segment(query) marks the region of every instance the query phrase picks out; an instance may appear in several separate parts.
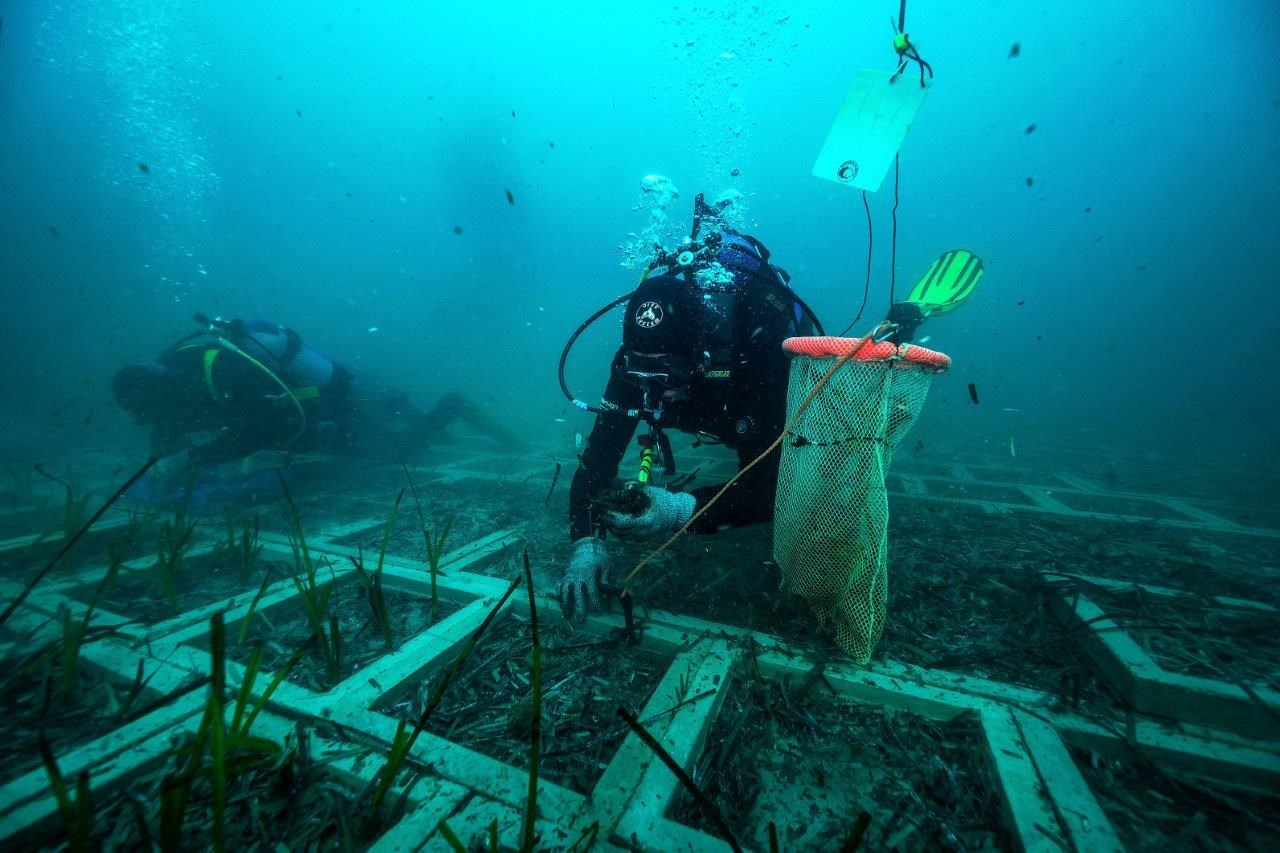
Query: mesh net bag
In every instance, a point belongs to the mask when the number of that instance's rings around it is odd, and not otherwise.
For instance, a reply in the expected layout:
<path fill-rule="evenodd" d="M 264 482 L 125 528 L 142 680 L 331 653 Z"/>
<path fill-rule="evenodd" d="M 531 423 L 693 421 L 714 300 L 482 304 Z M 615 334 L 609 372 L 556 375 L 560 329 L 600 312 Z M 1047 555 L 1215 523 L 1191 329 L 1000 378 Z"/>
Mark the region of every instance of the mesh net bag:
<path fill-rule="evenodd" d="M 773 555 L 781 570 L 783 590 L 804 599 L 821 624 L 833 630 L 839 648 L 859 662 L 867 663 L 884 627 L 887 595 L 887 539 L 888 509 L 885 478 L 893 450 L 912 427 L 921 409 L 935 373 L 950 367 L 947 356 L 920 347 L 868 341 L 836 372 L 808 406 L 783 441 L 776 498 Z M 823 337 L 788 338 L 783 347 L 793 355 L 788 390 L 788 423 L 835 361 L 858 344 L 858 339 Z"/>

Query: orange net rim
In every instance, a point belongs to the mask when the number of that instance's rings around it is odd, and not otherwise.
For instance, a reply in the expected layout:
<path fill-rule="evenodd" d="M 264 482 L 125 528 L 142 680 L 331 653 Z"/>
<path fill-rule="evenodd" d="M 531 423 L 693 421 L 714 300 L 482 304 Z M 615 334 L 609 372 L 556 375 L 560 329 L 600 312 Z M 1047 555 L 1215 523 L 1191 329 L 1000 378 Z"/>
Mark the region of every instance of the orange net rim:
<path fill-rule="evenodd" d="M 853 356 L 852 360 L 866 362 L 894 360 L 900 364 L 904 363 L 940 372 L 951 368 L 951 359 L 945 354 L 912 344 L 897 345 L 887 341 L 877 342 L 867 340 Z M 789 354 L 816 358 L 837 358 L 843 356 L 859 342 L 859 338 L 825 336 L 789 337 L 781 345 Z"/>

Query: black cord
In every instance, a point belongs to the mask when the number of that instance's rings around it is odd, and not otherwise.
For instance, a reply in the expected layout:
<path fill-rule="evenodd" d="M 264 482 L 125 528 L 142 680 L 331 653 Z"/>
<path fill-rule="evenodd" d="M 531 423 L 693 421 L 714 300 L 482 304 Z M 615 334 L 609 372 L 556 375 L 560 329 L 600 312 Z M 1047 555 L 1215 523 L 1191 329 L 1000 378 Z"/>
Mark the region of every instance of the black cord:
<path fill-rule="evenodd" d="M 890 308 L 894 303 L 896 283 L 896 249 L 897 227 L 897 212 L 899 201 L 900 154 L 895 154 L 894 202 L 891 214 L 892 222 L 891 251 L 891 282 L 889 296 Z"/>
<path fill-rule="evenodd" d="M 869 291 L 871 280 L 871 272 L 874 241 L 873 240 L 873 224 L 869 204 L 867 191 L 862 190 L 862 199 L 867 220 L 868 243 L 866 273 L 863 297 L 857 314 L 851 322 L 839 333 L 838 337 L 843 337 L 855 326 L 862 316 L 868 301 Z"/>
<path fill-rule="evenodd" d="M 889 80 L 892 84 L 904 73 L 910 60 L 916 62 L 919 68 L 920 87 L 926 87 L 926 74 L 930 81 L 934 75 L 932 67 L 920 55 L 918 50 L 910 41 L 905 28 L 906 0 L 900 0 L 899 14 L 896 27 L 890 17 L 890 24 L 894 31 L 895 35 L 901 37 L 903 45 L 899 48 L 895 45 L 898 55 L 898 67 Z"/>
<path fill-rule="evenodd" d="M 576 406 L 594 414 L 602 414 L 604 410 L 594 406 L 582 405 L 569 388 L 565 378 L 565 366 L 571 350 L 573 346 L 582 333 L 599 318 L 617 306 L 627 301 L 631 297 L 632 291 L 620 296 L 595 312 L 581 324 L 568 339 L 561 354 L 557 369 L 559 383 L 562 391 L 566 398 Z"/>
<path fill-rule="evenodd" d="M 905 55 L 918 64 L 920 76 L 919 78 L 922 89 L 926 86 L 926 71 L 930 81 L 934 75 L 931 65 L 922 58 L 915 47 L 911 46 L 910 52 Z M 905 60 L 903 66 L 905 69 Z"/>
<path fill-rule="evenodd" d="M 920 85 L 923 89 L 927 85 L 926 74 L 929 81 L 935 76 L 931 65 L 921 57 L 914 45 L 908 44 L 907 48 L 898 53 L 898 65 L 890 79 L 891 83 L 895 83 L 908 67 L 910 61 L 916 62 L 919 68 L 919 77 Z"/>
<path fill-rule="evenodd" d="M 920 84 L 922 88 L 926 85 L 926 71 L 930 81 L 933 77 L 933 69 L 920 55 L 918 50 L 910 42 L 905 29 L 906 0 L 901 0 L 896 31 L 903 38 L 904 48 L 899 53 L 899 64 L 897 70 L 891 78 L 892 83 L 906 68 L 909 60 L 917 62 L 920 73 Z M 891 235 L 891 251 L 889 309 L 891 313 L 896 293 L 896 253 L 897 231 L 897 213 L 900 197 L 900 153 L 895 153 L 894 202 L 891 213 L 892 226 Z"/>

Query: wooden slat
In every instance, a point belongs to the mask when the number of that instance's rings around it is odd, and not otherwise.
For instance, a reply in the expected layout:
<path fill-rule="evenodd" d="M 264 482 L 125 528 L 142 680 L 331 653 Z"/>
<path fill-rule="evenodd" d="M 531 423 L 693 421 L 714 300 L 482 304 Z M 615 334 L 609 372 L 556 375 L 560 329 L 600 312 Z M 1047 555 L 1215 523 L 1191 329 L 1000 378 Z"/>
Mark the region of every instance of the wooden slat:
<path fill-rule="evenodd" d="M 193 731 L 206 701 L 203 693 L 197 692 L 186 696 L 127 725 L 57 758 L 59 770 L 70 786 L 82 771 L 88 771 L 93 799 L 100 801 L 128 786 L 132 781 L 148 773 L 168 757 L 171 746 L 170 737 L 182 731 Z M 57 803 L 52 793 L 45 768 L 39 767 L 0 788 L 0 846 L 9 849 L 32 849 L 40 845 L 56 830 L 59 818 Z"/>
<path fill-rule="evenodd" d="M 1056 731 L 1037 716 L 1021 711 L 1013 711 L 1012 716 L 1047 794 L 1072 849 L 1098 851 L 1123 851 L 1123 846 L 1102 809 L 1097 802 Z"/>
<path fill-rule="evenodd" d="M 673 668 L 692 663 L 688 670 L 686 696 L 695 696 L 710 690 L 715 691 L 711 701 L 688 704 L 666 717 L 668 722 L 660 732 L 650 732 L 681 767 L 688 773 L 701 753 L 712 725 L 723 703 L 731 672 L 740 653 L 722 640 L 708 640 L 673 663 Z M 623 839 L 635 836 L 642 839 L 650 836 L 682 788 L 673 773 L 631 732 L 614 760 L 633 761 L 631 772 L 638 770 L 641 777 L 628 798 L 625 810 L 617 825 L 616 835 Z"/>
<path fill-rule="evenodd" d="M 1008 708 L 988 704 L 981 712 L 981 716 L 985 757 L 996 785 L 1006 823 L 1017 849 L 1034 853 L 1056 853 L 1067 848 L 1065 831 L 1060 825 L 1047 790 L 1042 786 L 1039 774 Z"/>

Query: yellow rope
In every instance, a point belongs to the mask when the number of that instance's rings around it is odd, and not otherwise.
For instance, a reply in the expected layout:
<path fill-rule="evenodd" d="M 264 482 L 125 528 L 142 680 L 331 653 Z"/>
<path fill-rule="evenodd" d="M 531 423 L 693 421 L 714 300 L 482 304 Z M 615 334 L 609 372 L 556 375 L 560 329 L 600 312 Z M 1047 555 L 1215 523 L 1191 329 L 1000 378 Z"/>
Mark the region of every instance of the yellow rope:
<path fill-rule="evenodd" d="M 723 496 L 727 490 L 765 458 L 779 447 L 784 439 L 793 429 L 806 409 L 830 380 L 837 370 L 860 352 L 863 346 L 881 331 L 883 324 L 852 343 L 847 351 L 840 356 L 814 386 L 799 406 L 778 437 L 760 454 L 728 481 L 718 492 L 663 544 L 639 562 L 623 580 L 621 596 L 628 595 L 628 584 L 639 571 L 682 536 L 694 523 L 701 516 Z"/>

